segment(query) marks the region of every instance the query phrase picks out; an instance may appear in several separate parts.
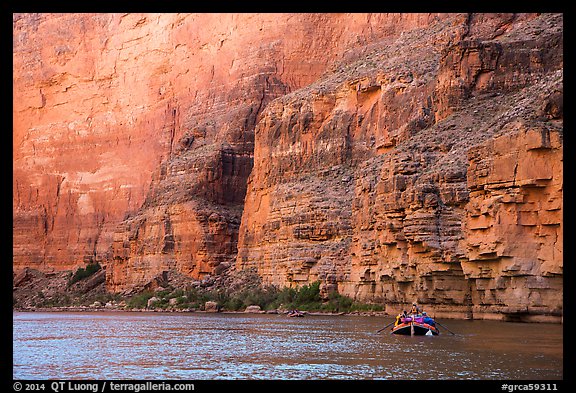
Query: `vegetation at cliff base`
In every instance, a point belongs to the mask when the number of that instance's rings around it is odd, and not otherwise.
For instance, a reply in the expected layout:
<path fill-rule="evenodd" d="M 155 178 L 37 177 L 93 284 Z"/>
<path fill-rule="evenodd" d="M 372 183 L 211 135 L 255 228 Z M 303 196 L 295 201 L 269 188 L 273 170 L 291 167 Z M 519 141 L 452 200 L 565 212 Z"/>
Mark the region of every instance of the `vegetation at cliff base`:
<path fill-rule="evenodd" d="M 333 292 L 323 299 L 320 292 L 320 281 L 309 284 L 294 288 L 287 287 L 280 289 L 274 286 L 258 286 L 232 291 L 224 289 L 193 288 L 188 290 L 176 289 L 164 289 L 156 292 L 148 291 L 135 295 L 126 302 L 129 309 L 135 308 L 140 309 L 147 308 L 150 299 L 154 300 L 149 307 L 157 309 L 190 309 L 203 310 L 205 303 L 209 301 L 216 302 L 221 310 L 230 311 L 242 311 L 249 306 L 257 305 L 263 310 L 281 310 L 298 309 L 303 311 L 320 312 L 382 311 L 382 305 L 359 303 L 346 296 Z"/>
<path fill-rule="evenodd" d="M 358 311 L 382 311 L 382 305 L 360 303 L 333 290 L 328 292 L 319 281 L 292 287 L 281 287 L 263 284 L 256 271 L 244 270 L 217 277 L 211 277 L 201 280 L 195 280 L 177 273 L 169 273 L 162 280 L 151 282 L 139 291 L 127 293 L 114 293 L 107 291 L 104 269 L 99 263 L 90 263 L 73 271 L 65 271 L 47 275 L 31 268 L 21 273 L 13 298 L 13 309 L 54 308 L 81 307 L 129 310 L 160 310 L 187 311 L 204 310 L 208 302 L 215 302 L 210 306 L 222 311 L 243 311 L 250 306 L 259 306 L 261 310 L 283 312 L 294 309 L 301 311 L 343 313 Z"/>
<path fill-rule="evenodd" d="M 128 308 L 132 309 L 136 308 L 137 309 L 142 309 L 147 307 L 148 300 L 154 296 L 154 293 L 151 291 L 144 291 L 130 298 L 127 303 Z"/>
<path fill-rule="evenodd" d="M 86 268 L 78 268 L 75 272 L 71 277 L 68 283 L 68 286 L 70 286 L 77 282 L 81 280 L 89 277 L 101 269 L 101 265 L 97 262 L 95 263 L 91 263 L 87 264 Z"/>

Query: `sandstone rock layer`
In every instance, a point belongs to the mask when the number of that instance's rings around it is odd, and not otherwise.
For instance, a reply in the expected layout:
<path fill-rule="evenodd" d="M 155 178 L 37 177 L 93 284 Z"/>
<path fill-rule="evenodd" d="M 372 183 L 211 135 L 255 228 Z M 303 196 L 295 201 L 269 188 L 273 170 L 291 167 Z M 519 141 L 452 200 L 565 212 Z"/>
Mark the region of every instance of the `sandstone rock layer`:
<path fill-rule="evenodd" d="M 321 280 L 326 295 L 332 289 L 361 300 L 385 303 L 391 311 L 416 300 L 430 310 L 447 315 L 486 318 L 508 317 L 550 321 L 562 314 L 562 49 L 560 16 L 527 16 L 501 19 L 501 33 L 486 31 L 485 19 L 453 17 L 422 29 L 415 29 L 306 88 L 270 103 L 257 127 L 254 161 L 239 237 L 238 268 L 256 266 L 265 281 L 282 286 Z M 489 20 L 498 27 L 499 16 Z"/>
<path fill-rule="evenodd" d="M 134 220 L 129 220 L 123 228 L 117 228 L 127 217 L 155 215 L 154 206 L 196 202 L 219 215 L 221 206 L 242 205 L 246 183 L 252 164 L 254 126 L 258 115 L 270 100 L 313 82 L 333 62 L 358 57 L 371 41 L 434 20 L 435 15 L 305 14 L 13 14 L 14 113 L 13 152 L 14 268 L 35 267 L 44 270 L 70 269 L 92 260 L 105 262 L 119 259 L 110 246 L 127 237 Z M 241 212 L 232 206 L 233 214 L 222 219 L 237 227 Z M 158 240 L 138 238 L 149 249 Z M 201 240 L 203 234 L 194 232 L 191 236 Z M 156 219 L 163 220 L 167 212 L 163 211 Z M 140 261 L 145 255 L 138 254 L 133 256 Z M 235 251 L 226 251 L 230 260 Z M 194 205 L 182 208 L 194 211 Z M 190 230 L 200 230 L 191 223 Z M 192 212 L 189 219 L 198 221 Z M 204 225 L 200 231 L 210 232 Z"/>
<path fill-rule="evenodd" d="M 14 107 L 13 152 L 14 269 L 69 270 L 96 260 L 105 267 L 107 290 L 115 292 L 139 289 L 168 270 L 202 280 L 231 269 L 256 269 L 266 283 L 290 287 L 320 279 L 324 296 L 335 290 L 358 300 L 383 303 L 392 311 L 415 299 L 441 315 L 546 320 L 562 316 L 563 19 L 556 14 L 17 14 L 13 18 L 14 40 Z"/>

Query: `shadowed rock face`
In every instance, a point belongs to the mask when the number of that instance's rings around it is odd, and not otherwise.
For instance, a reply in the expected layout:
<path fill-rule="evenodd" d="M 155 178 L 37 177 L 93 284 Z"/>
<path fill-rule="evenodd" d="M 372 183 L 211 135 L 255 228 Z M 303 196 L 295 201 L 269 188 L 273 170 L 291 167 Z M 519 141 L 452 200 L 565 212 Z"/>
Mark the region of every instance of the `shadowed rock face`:
<path fill-rule="evenodd" d="M 14 268 L 34 267 L 45 271 L 71 269 L 93 260 L 105 265 L 107 290 L 117 292 L 142 287 L 163 272 L 173 270 L 200 279 L 229 269 L 256 268 L 266 284 L 297 285 L 320 279 L 324 296 L 335 290 L 363 301 L 383 302 L 395 312 L 399 304 L 417 300 L 438 313 L 492 317 L 497 313 L 545 318 L 562 314 L 562 15 L 505 14 L 441 15 L 417 14 L 83 14 L 79 15 L 15 14 L 14 19 Z"/>

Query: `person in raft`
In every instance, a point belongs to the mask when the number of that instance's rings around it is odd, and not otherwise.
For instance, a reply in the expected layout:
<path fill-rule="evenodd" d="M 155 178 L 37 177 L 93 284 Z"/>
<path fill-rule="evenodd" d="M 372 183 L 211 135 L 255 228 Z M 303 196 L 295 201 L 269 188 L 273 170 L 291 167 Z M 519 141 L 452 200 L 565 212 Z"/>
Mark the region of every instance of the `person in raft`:
<path fill-rule="evenodd" d="M 413 303 L 412 306 L 411 311 L 410 309 L 410 314 L 415 315 L 420 314 L 421 310 L 420 309 L 417 305 L 417 303 Z"/>
<path fill-rule="evenodd" d="M 434 320 L 430 317 L 428 316 L 426 312 L 422 312 L 423 318 L 423 322 L 431 326 L 435 326 L 435 324 Z"/>
<path fill-rule="evenodd" d="M 407 313 L 406 310 L 403 310 L 403 313 L 397 315 L 396 320 L 394 326 L 398 326 L 401 322 L 403 319 L 407 317 Z"/>

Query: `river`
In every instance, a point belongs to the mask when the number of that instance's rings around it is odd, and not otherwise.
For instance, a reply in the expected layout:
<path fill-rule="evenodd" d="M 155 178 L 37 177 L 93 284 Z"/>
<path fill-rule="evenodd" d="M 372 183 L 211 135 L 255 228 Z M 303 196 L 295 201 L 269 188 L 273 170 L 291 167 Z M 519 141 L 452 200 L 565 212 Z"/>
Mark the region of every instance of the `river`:
<path fill-rule="evenodd" d="M 391 321 L 392 317 L 346 316 L 307 316 L 303 318 L 289 318 L 283 315 L 263 314 L 151 313 L 113 312 L 53 312 L 41 313 L 13 312 L 13 379 L 168 379 L 172 380 L 257 379 L 347 379 L 508 380 L 558 380 L 563 378 L 563 325 L 483 321 L 440 320 L 454 335 L 442 327 L 440 336 L 398 336 L 376 331 Z"/>

